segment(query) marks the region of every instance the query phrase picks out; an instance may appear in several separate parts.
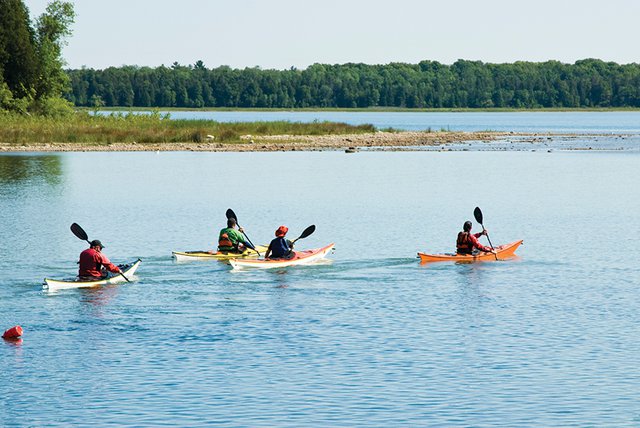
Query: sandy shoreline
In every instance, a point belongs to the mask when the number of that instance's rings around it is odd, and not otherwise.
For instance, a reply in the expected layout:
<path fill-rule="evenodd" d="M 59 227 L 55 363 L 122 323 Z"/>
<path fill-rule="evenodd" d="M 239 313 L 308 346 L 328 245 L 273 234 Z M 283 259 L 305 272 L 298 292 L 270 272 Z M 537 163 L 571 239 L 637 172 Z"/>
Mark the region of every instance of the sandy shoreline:
<path fill-rule="evenodd" d="M 72 143 L 39 143 L 15 145 L 0 142 L 0 152 L 23 152 L 44 151 L 48 152 L 103 151 L 197 151 L 220 152 L 294 151 L 341 150 L 378 147 L 436 146 L 469 141 L 492 141 L 510 135 L 517 135 L 513 133 L 495 132 L 380 132 L 363 134 L 306 136 L 281 135 L 273 136 L 255 136 L 247 135 L 242 137 L 242 143 L 231 143 L 227 144 L 213 141 L 176 143 L 120 143 L 102 144 Z"/>
<path fill-rule="evenodd" d="M 258 136 L 245 135 L 241 137 L 242 143 L 221 143 L 214 140 L 202 142 L 164 143 L 112 143 L 108 144 L 96 143 L 38 143 L 14 145 L 0 142 L 0 152 L 130 152 L 153 151 L 191 151 L 214 152 L 262 152 L 285 151 L 356 151 L 360 149 L 392 151 L 396 150 L 412 150 L 413 148 L 446 146 L 452 144 L 503 141 L 512 139 L 520 143 L 545 143 L 560 136 L 564 139 L 597 138 L 601 134 L 569 134 L 497 132 L 420 132 L 402 131 L 400 132 L 380 132 L 360 134 L 336 135 L 312 135 L 296 136 L 292 135 Z M 627 138 L 623 133 L 614 137 Z"/>

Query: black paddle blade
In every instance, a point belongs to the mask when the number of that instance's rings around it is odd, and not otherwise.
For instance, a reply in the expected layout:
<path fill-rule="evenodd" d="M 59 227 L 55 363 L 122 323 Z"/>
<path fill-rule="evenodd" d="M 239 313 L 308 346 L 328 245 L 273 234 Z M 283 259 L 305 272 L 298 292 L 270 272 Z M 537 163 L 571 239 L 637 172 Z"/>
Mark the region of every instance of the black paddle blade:
<path fill-rule="evenodd" d="M 73 223 L 70 227 L 71 230 L 73 234 L 77 237 L 82 240 L 88 240 L 88 236 L 86 232 L 76 223 Z"/>
<path fill-rule="evenodd" d="M 315 225 L 311 225 L 304 230 L 298 239 L 302 239 L 307 237 L 315 232 L 316 227 Z"/>
<path fill-rule="evenodd" d="M 474 210 L 474 216 L 477 222 L 481 224 L 482 226 L 483 222 L 483 215 L 481 209 L 478 207 L 477 206 Z"/>
<path fill-rule="evenodd" d="M 233 218 L 236 222 L 237 223 L 238 223 L 236 214 L 235 214 L 233 210 L 229 208 L 226 212 L 226 215 L 227 219 Z"/>

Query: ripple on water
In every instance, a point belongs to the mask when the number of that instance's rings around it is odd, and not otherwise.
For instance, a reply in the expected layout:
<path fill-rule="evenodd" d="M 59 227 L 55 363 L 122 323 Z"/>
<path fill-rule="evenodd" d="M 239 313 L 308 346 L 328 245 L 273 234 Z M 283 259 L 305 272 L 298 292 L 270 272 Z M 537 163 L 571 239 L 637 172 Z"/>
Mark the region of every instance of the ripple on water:
<path fill-rule="evenodd" d="M 0 426 L 126 425 L 321 426 L 637 426 L 640 416 L 637 327 L 640 323 L 637 252 L 632 237 L 638 234 L 637 154 L 633 153 L 450 153 L 361 153 L 351 158 L 338 153 L 176 153 L 150 158 L 148 154 L 62 154 L 57 181 L 0 182 L 2 233 L 0 241 L 0 326 L 23 325 L 26 334 L 22 343 L 0 342 L 0 397 L 10 397 L 10 411 L 0 414 Z M 244 208 L 234 207 L 255 242 L 268 242 L 275 225 L 285 223 L 294 231 L 314 222 L 318 230 L 304 241 L 311 249 L 335 238 L 339 244 L 330 264 L 271 271 L 233 272 L 223 262 L 175 263 L 170 256 L 175 248 L 207 248 L 228 203 L 228 194 L 220 188 L 241 190 Z M 67 277 L 75 274 L 77 254 L 85 247 L 67 229 L 74 220 L 108 243 L 107 254 L 113 261 L 143 260 L 135 282 L 94 289 L 46 293 L 40 288 L 43 276 Z M 456 231 L 475 204 L 481 204 L 494 244 L 525 238 L 518 260 L 468 264 L 442 263 L 421 265 L 415 257 L 417 250 L 448 251 Z M 275 162 L 287 164 L 286 177 L 309 177 L 322 172 L 326 184 L 296 179 L 278 201 L 260 185 L 212 186 L 224 165 L 242 163 L 247 171 L 258 171 Z M 140 187 L 136 195 L 122 195 L 122 208 L 96 209 L 83 203 L 93 190 L 81 185 L 93 161 L 114 165 L 104 178 L 110 189 Z M 458 176 L 461 169 L 483 180 L 472 185 Z"/>

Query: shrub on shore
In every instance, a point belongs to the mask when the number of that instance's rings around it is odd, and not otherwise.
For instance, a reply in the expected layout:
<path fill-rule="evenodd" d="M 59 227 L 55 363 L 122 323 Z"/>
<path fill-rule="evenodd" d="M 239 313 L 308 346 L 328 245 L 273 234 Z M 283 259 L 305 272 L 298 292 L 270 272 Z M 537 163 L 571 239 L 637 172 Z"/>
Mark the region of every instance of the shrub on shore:
<path fill-rule="evenodd" d="M 207 120 L 174 120 L 155 111 L 149 114 L 117 113 L 106 115 L 84 112 L 46 116 L 29 116 L 7 112 L 0 112 L 0 143 L 18 145 L 57 143 L 106 144 L 115 143 L 178 143 L 210 141 L 228 143 L 239 143 L 248 141 L 244 136 L 288 135 L 332 135 L 376 132 L 374 125 L 360 125 L 356 126 L 333 122 L 317 122 L 307 123 L 280 121 L 274 122 L 242 122 L 226 123 Z"/>

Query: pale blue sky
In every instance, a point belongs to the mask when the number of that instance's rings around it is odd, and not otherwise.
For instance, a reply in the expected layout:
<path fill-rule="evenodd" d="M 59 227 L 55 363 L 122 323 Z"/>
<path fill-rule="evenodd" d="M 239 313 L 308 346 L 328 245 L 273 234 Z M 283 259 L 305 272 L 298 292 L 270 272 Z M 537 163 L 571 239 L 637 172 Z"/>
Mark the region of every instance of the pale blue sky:
<path fill-rule="evenodd" d="M 320 1 L 288 0 L 209 0 L 74 0 L 77 17 L 69 43 L 63 52 L 70 68 L 78 68 L 84 65 L 93 68 L 126 65 L 192 64 L 200 58 L 210 68 L 225 64 L 235 68 L 254 67 L 284 69 L 292 66 L 304 68 L 313 63 L 329 63 L 362 62 L 372 64 L 395 62 L 415 63 L 427 58 L 449 64 L 460 58 L 487 62 L 542 61 L 552 59 L 569 62 L 585 58 L 595 58 L 622 63 L 640 62 L 640 24 L 640 0 L 539 0 L 526 2 L 515 0 L 452 0 L 448 1 L 410 0 L 324 0 Z M 32 14 L 37 16 L 44 11 L 48 0 L 24 0 Z"/>

